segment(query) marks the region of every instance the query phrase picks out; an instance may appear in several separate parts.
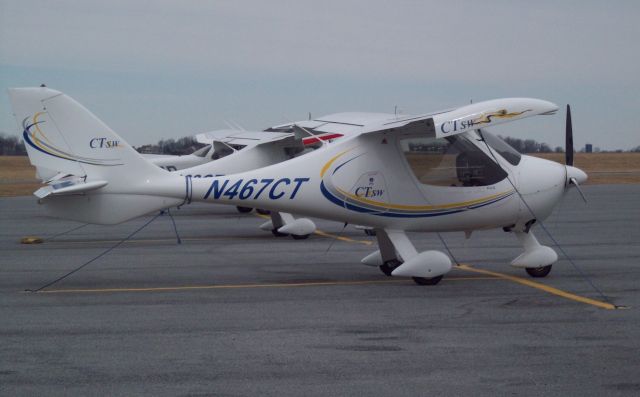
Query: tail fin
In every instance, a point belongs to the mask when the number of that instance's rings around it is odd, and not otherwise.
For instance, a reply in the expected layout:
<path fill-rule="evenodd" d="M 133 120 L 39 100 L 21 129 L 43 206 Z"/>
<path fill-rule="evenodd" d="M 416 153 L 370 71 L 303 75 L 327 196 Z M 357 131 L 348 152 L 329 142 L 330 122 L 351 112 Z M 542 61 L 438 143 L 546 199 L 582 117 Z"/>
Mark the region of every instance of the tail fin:
<path fill-rule="evenodd" d="M 119 136 L 83 106 L 63 93 L 45 87 L 9 89 L 9 96 L 17 122 L 23 129 L 23 136 L 31 164 L 36 167 L 41 177 L 55 175 L 47 187 L 35 192 L 53 216 L 91 223 L 106 224 L 119 223 L 156 210 L 180 204 L 180 200 L 131 191 L 131 187 L 153 179 L 159 180 L 165 178 L 169 173 L 147 161 Z M 74 176 L 60 179 L 69 174 Z"/>
<path fill-rule="evenodd" d="M 147 161 L 119 136 L 83 106 L 65 94 L 45 87 L 37 88 L 19 88 L 9 89 L 9 96 L 17 122 L 23 129 L 23 137 L 32 165 L 49 170 L 95 179 L 107 180 L 110 184 L 116 182 L 114 177 L 131 179 L 141 176 L 160 174 L 165 172 Z"/>

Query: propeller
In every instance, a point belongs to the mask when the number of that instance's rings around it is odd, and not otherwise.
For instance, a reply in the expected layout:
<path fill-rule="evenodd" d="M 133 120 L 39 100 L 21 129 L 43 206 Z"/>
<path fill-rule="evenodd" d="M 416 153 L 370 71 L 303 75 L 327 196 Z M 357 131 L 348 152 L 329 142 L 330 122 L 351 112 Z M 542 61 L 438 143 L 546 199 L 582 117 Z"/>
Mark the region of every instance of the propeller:
<path fill-rule="evenodd" d="M 585 203 L 588 202 L 580 187 L 580 182 L 586 181 L 587 175 L 581 170 L 573 166 L 574 160 L 574 154 L 573 137 L 571 113 L 570 105 L 567 103 L 566 114 L 565 145 L 565 161 L 567 173 L 567 187 L 570 185 L 574 185 Z"/>
<path fill-rule="evenodd" d="M 570 105 L 567 103 L 566 112 L 566 134 L 565 139 L 565 164 L 569 166 L 573 166 L 574 153 L 573 138 L 572 125 Z"/>

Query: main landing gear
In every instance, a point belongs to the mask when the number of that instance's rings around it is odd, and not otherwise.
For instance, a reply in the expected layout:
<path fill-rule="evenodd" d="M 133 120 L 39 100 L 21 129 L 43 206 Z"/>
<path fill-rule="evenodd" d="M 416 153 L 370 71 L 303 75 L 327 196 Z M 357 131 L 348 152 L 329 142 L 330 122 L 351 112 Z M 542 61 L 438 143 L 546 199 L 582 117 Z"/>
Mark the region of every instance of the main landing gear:
<path fill-rule="evenodd" d="M 402 264 L 402 262 L 396 259 L 392 259 L 383 263 L 383 264 L 379 266 L 379 269 L 387 276 L 392 276 L 392 271 L 394 270 Z"/>
<path fill-rule="evenodd" d="M 364 258 L 361 263 L 372 266 L 377 266 L 386 276 L 411 277 L 417 285 L 435 285 L 441 281 L 444 275 L 451 270 L 452 266 L 450 259 L 443 253 L 436 251 L 430 251 L 418 252 L 408 238 L 404 231 L 383 229 L 376 229 L 375 233 L 380 249 Z"/>
<path fill-rule="evenodd" d="M 283 237 L 290 236 L 295 240 L 303 240 L 309 238 L 310 234 L 303 234 L 299 235 L 297 234 L 283 233 L 274 228 L 275 229 L 271 229 L 271 233 L 276 237 Z"/>
<path fill-rule="evenodd" d="M 403 263 L 396 259 L 385 262 L 378 268 L 387 276 L 392 276 L 392 272 Z M 442 279 L 443 275 L 435 277 L 412 277 L 414 282 L 419 285 L 435 285 L 439 283 Z"/>
<path fill-rule="evenodd" d="M 306 218 L 294 218 L 292 214 L 273 211 L 274 212 L 270 212 L 270 219 L 259 227 L 263 230 L 270 231 L 276 237 L 283 237 L 290 236 L 296 240 L 300 240 L 307 239 L 316 229 L 315 224 L 310 220 Z"/>
<path fill-rule="evenodd" d="M 274 228 L 272 230 L 271 228 L 271 233 L 276 237 L 286 237 L 290 235 L 287 233 L 282 233 L 277 230 L 279 229 Z"/>
<path fill-rule="evenodd" d="M 261 215 L 268 215 L 272 218 L 259 227 L 263 230 L 270 231 L 276 237 L 283 237 L 290 236 L 296 240 L 300 240 L 307 239 L 315 230 L 315 224 L 308 219 L 304 218 L 296 219 L 290 214 L 285 213 L 273 212 L 264 209 L 256 208 L 256 212 Z M 241 213 L 249 213 L 254 209 L 250 207 L 236 206 L 237 211 Z"/>

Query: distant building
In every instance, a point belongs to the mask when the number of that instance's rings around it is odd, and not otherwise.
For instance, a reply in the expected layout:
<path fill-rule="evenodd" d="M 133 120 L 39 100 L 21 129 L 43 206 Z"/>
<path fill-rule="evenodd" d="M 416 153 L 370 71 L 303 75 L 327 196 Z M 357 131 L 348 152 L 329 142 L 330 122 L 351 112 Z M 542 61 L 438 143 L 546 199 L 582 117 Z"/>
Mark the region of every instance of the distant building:
<path fill-rule="evenodd" d="M 585 146 L 585 152 L 588 153 L 592 153 L 593 151 L 593 149 L 592 144 L 587 143 Z"/>

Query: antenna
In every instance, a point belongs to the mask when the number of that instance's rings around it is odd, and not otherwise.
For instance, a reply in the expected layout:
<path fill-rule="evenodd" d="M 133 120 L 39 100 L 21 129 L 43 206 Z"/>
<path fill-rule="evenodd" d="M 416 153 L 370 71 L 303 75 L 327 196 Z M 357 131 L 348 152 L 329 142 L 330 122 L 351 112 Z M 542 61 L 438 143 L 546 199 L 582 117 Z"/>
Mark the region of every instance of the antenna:
<path fill-rule="evenodd" d="M 233 125 L 229 122 L 227 120 L 223 120 L 223 121 L 227 127 L 231 129 L 232 130 L 237 130 L 237 127 Z"/>
<path fill-rule="evenodd" d="M 308 120 L 311 120 L 312 118 L 311 112 L 308 112 Z"/>
<path fill-rule="evenodd" d="M 246 131 L 240 124 L 232 120 L 231 122 L 236 126 L 236 129 L 238 129 L 242 131 Z"/>

